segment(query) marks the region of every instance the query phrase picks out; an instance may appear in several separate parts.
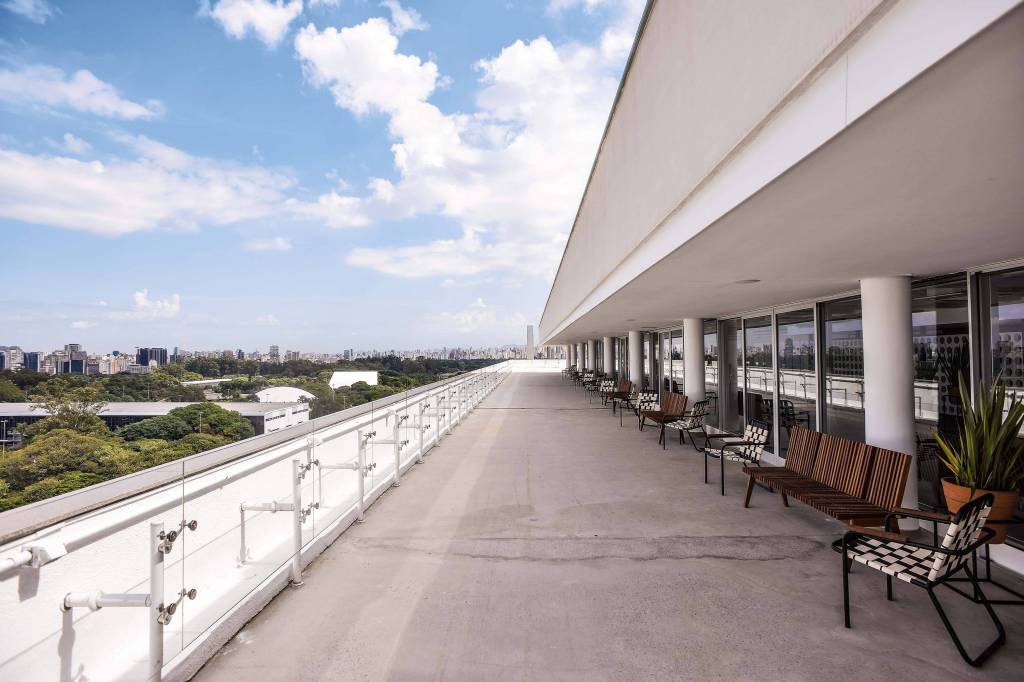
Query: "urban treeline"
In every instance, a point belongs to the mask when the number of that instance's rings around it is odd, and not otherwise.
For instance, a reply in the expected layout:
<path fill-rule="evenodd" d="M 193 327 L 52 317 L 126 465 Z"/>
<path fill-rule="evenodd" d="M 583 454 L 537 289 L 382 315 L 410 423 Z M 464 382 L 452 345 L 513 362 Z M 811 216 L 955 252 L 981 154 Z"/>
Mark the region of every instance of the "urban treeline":
<path fill-rule="evenodd" d="M 172 363 L 145 374 L 84 375 L 80 374 L 50 374 L 23 370 L 0 372 L 0 402 L 37 402 L 50 416 L 21 428 L 21 446 L 7 450 L 0 460 L 0 512 L 247 438 L 255 432 L 247 419 L 206 399 L 202 388 L 181 383 L 208 378 L 232 378 L 215 386 L 217 400 L 255 400 L 254 393 L 270 386 L 292 386 L 311 392 L 311 417 L 321 416 L 391 395 L 496 362 L 491 360 L 408 359 L 389 357 L 323 364 L 301 359 L 277 363 L 223 357 L 191 359 L 183 363 Z M 114 401 L 160 401 L 197 403 L 111 431 L 97 414 L 105 403 Z M 333 371 L 377 370 L 379 385 L 373 387 L 361 382 L 334 390 L 327 384 Z"/>

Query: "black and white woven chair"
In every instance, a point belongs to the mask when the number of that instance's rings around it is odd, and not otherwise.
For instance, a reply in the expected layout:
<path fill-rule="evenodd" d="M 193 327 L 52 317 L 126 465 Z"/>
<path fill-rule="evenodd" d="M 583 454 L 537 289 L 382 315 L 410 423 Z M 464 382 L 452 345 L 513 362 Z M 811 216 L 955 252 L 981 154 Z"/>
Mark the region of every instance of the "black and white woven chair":
<path fill-rule="evenodd" d="M 720 463 L 720 492 L 724 497 L 724 482 L 725 460 L 733 461 L 748 465 L 760 466 L 760 459 L 769 436 L 770 428 L 768 423 L 758 420 L 752 420 L 746 426 L 742 436 L 708 436 L 703 450 L 704 456 L 704 483 L 708 484 L 708 458 L 717 458 Z"/>
<path fill-rule="evenodd" d="M 690 433 L 691 444 L 696 447 L 693 437 L 693 432 L 700 431 L 704 438 L 706 447 L 708 440 L 708 436 L 705 429 L 706 419 L 709 413 L 710 400 L 707 399 L 695 402 L 693 406 L 680 420 L 664 425 L 668 428 L 679 430 L 679 436 L 680 444 L 685 443 L 685 434 Z"/>
<path fill-rule="evenodd" d="M 851 628 L 849 600 L 849 574 L 851 563 L 855 561 L 883 572 L 886 576 L 887 598 L 892 601 L 892 577 L 925 589 L 958 651 L 965 661 L 972 666 L 979 666 L 996 650 L 1006 642 L 1005 630 L 970 569 L 969 562 L 972 552 L 989 541 L 995 533 L 984 526 L 993 503 L 993 495 L 985 494 L 964 505 L 951 520 L 945 536 L 939 546 L 914 542 L 900 534 L 854 526 L 834 545 L 843 555 L 844 625 Z M 961 570 L 965 572 L 997 630 L 997 638 L 974 659 L 969 656 L 935 594 L 935 589 Z M 904 509 L 887 515 L 884 527 L 890 528 L 896 519 L 905 517 L 932 520 L 930 516 L 919 516 Z"/>

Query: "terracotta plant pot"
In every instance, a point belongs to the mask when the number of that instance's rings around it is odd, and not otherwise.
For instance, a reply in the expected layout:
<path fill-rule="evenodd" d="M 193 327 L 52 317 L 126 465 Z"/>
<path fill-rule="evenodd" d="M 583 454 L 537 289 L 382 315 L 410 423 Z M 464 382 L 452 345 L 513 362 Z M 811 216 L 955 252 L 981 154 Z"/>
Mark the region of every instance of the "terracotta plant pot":
<path fill-rule="evenodd" d="M 1013 517 L 1016 510 L 1020 491 L 995 491 L 976 489 L 972 497 L 970 488 L 957 484 L 949 478 L 943 478 L 941 482 L 949 511 L 955 514 L 964 504 L 987 493 L 993 494 L 994 502 L 988 518 L 994 521 L 1008 521 Z M 1005 523 L 985 525 L 995 533 L 990 544 L 998 544 L 1003 543 L 1009 529 L 1009 524 Z"/>

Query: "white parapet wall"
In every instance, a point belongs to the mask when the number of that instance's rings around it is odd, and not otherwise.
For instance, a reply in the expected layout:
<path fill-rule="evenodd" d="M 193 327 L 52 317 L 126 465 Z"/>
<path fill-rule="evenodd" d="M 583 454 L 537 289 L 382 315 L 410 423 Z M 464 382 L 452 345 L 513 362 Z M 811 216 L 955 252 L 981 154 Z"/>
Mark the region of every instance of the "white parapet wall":
<path fill-rule="evenodd" d="M 158 669 L 165 679 L 187 679 L 307 564 L 419 460 L 512 371 L 511 363 L 502 363 L 351 410 L 332 421 L 333 415 L 252 440 L 275 443 L 210 467 L 215 450 L 173 464 L 181 469 L 169 483 L 99 505 L 92 504 L 101 485 L 115 491 L 126 487 L 121 479 L 39 503 L 47 507 L 19 512 L 17 519 L 54 513 L 57 520 L 0 546 L 0 680 L 156 680 L 151 672 L 150 633 L 163 605 L 178 602 L 157 640 L 164 662 Z M 151 595 L 151 565 L 154 561 L 153 523 L 177 534 L 162 557 L 163 592 Z M 89 609 L 112 600 L 130 603 L 135 607 Z M 81 593 L 70 610 L 60 609 L 68 593 Z M 88 506 L 69 516 L 77 495 Z M 3 522 L 12 511 L 0 516 L 0 535 L 13 535 Z"/>

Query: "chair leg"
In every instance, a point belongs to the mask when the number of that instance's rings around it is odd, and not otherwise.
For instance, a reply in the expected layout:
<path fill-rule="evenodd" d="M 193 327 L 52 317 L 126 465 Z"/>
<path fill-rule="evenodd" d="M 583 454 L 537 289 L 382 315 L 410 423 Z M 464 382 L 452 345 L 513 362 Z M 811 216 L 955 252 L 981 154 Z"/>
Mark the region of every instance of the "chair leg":
<path fill-rule="evenodd" d="M 886 574 L 886 595 L 888 601 L 894 601 L 893 597 L 892 582 L 892 576 Z"/>
<path fill-rule="evenodd" d="M 748 476 L 748 481 L 745 493 L 744 502 L 743 504 L 744 508 L 748 508 L 752 493 L 754 488 L 755 482 L 752 476 Z"/>
<path fill-rule="evenodd" d="M 666 448 L 666 439 L 665 426 L 663 423 L 660 430 L 660 441 L 662 445 L 664 451 Z"/>
<path fill-rule="evenodd" d="M 966 572 L 977 594 L 981 596 L 982 603 L 997 630 L 997 638 L 984 649 L 977 657 L 972 659 L 967 653 L 964 647 L 935 594 L 932 586 L 927 587 L 930 598 L 959 653 L 968 664 L 974 667 L 979 667 L 1000 647 L 1004 644 L 1006 639 L 1005 630 L 988 600 L 983 594 L 979 585 L 973 573 L 965 567 Z"/>
<path fill-rule="evenodd" d="M 642 431 L 646 421 L 645 417 L 641 416 L 639 426 L 639 430 Z"/>
<path fill-rule="evenodd" d="M 681 446 L 685 443 L 684 434 L 685 433 L 684 429 L 679 429 L 679 441 Z"/>
<path fill-rule="evenodd" d="M 780 494 L 782 502 L 785 507 L 789 507 L 788 497 L 785 493 L 781 492 L 778 494 Z"/>
<path fill-rule="evenodd" d="M 724 473 L 725 472 L 724 465 L 725 460 L 724 455 L 720 457 L 720 492 L 721 496 L 724 496 Z"/>
<path fill-rule="evenodd" d="M 707 484 L 708 482 L 708 455 L 705 449 L 704 453 L 704 483 Z"/>
<path fill-rule="evenodd" d="M 844 625 L 847 629 L 851 627 L 849 589 L 849 571 L 850 567 L 846 549 L 846 541 L 844 535 L 843 542 L 842 562 L 843 580 L 844 620 Z"/>

